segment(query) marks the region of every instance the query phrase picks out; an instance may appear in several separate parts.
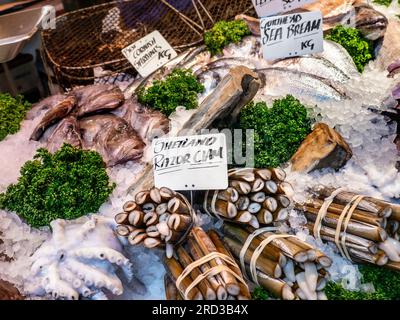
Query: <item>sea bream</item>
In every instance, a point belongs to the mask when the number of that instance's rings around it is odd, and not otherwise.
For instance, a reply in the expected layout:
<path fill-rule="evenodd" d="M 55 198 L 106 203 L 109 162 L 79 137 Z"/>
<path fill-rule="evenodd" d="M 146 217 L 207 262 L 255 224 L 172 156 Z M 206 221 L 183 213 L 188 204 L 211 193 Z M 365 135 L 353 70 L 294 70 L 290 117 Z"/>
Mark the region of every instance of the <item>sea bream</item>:
<path fill-rule="evenodd" d="M 96 115 L 84 118 L 79 121 L 80 132 L 82 139 L 82 145 L 84 149 L 91 149 L 99 152 L 107 166 L 112 166 L 142 157 L 145 144 L 136 132 L 127 121 L 115 115 L 108 114 L 106 115 Z"/>
<path fill-rule="evenodd" d="M 337 67 L 331 62 L 323 57 L 313 56 L 302 56 L 293 58 L 283 59 L 276 61 L 271 64 L 274 67 L 285 68 L 290 70 L 303 72 L 320 77 L 332 80 L 338 82 L 344 82 L 350 79 L 350 76 Z"/>
<path fill-rule="evenodd" d="M 46 148 L 52 153 L 56 152 L 65 142 L 77 148 L 81 148 L 82 144 L 79 129 L 78 122 L 76 118 L 72 116 L 68 116 L 59 122 L 55 129 L 48 139 Z"/>
<path fill-rule="evenodd" d="M 310 100 L 317 102 L 324 101 L 340 101 L 348 98 L 344 86 L 339 83 L 335 82 L 319 77 L 302 72 L 280 68 L 267 68 L 256 70 L 262 80 L 262 88 L 260 88 L 260 94 L 268 96 L 277 97 L 283 96 L 290 94 L 299 97 L 306 97 Z"/>
<path fill-rule="evenodd" d="M 357 68 L 352 58 L 347 51 L 347 50 L 337 43 L 329 40 L 324 40 L 323 45 L 324 51 L 320 53 L 314 54 L 314 56 L 323 58 L 331 62 L 335 67 L 339 69 L 350 78 L 359 75 Z"/>

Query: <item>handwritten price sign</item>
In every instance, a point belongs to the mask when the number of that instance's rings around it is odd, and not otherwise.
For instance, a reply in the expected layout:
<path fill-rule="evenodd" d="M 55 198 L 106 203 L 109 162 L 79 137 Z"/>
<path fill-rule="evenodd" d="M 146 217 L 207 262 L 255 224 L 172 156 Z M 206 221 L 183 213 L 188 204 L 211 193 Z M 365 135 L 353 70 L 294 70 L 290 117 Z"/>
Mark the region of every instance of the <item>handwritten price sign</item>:
<path fill-rule="evenodd" d="M 279 13 L 290 11 L 303 6 L 317 1 L 315 0 L 252 0 L 254 6 L 259 17 L 270 16 Z"/>
<path fill-rule="evenodd" d="M 123 54 L 134 67 L 142 77 L 146 77 L 161 67 L 169 61 L 177 56 L 177 54 L 174 50 L 161 34 L 157 31 L 154 31 L 132 44 L 122 50 Z"/>
<path fill-rule="evenodd" d="M 198 190 L 221 189 L 226 189 L 228 185 L 227 164 L 227 149 L 225 135 L 220 133 L 218 134 L 196 135 L 154 139 L 152 144 L 154 181 L 156 187 L 168 187 L 174 190 Z"/>
<path fill-rule="evenodd" d="M 271 60 L 310 54 L 323 51 L 323 42 L 322 15 L 320 11 L 308 12 L 275 16 L 262 18 L 260 25 L 264 59 Z"/>

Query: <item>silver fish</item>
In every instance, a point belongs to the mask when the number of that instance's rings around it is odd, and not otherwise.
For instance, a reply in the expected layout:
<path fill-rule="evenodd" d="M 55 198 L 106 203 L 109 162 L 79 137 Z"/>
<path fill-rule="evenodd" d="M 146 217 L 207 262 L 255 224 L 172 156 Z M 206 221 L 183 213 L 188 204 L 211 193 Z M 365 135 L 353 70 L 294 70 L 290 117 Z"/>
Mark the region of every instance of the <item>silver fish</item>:
<path fill-rule="evenodd" d="M 77 148 L 81 148 L 81 140 L 80 136 L 78 123 L 76 118 L 72 116 L 68 116 L 59 122 L 59 123 L 49 138 L 47 142 L 47 149 L 52 153 L 56 152 L 65 142 Z"/>
<path fill-rule="evenodd" d="M 303 57 L 298 57 L 279 60 L 272 63 L 272 67 L 286 68 L 286 69 L 303 72 L 320 77 L 332 80 L 338 82 L 344 82 L 351 78 L 350 77 L 328 60 L 324 58 L 320 57 L 308 56 L 301 56 Z"/>
<path fill-rule="evenodd" d="M 324 50 L 323 52 L 314 55 L 314 56 L 323 58 L 329 61 L 334 64 L 336 68 L 340 69 L 344 74 L 351 78 L 352 77 L 359 75 L 359 73 L 356 67 L 352 58 L 347 51 L 347 50 L 337 43 L 329 40 L 324 40 L 323 44 Z"/>
<path fill-rule="evenodd" d="M 152 141 L 153 137 L 158 137 L 168 133 L 170 128 L 169 123 L 169 119 L 162 113 L 157 110 L 152 109 L 141 105 L 135 98 L 133 98 L 128 100 L 117 110 L 113 113 L 121 117 L 126 120 L 139 135 L 144 141 Z"/>
<path fill-rule="evenodd" d="M 74 96 L 70 95 L 71 96 L 67 96 L 56 105 L 49 110 L 34 130 L 30 138 L 29 139 L 38 141 L 41 137 L 46 129 L 55 123 L 67 116 L 75 108 L 77 100 Z"/>
<path fill-rule="evenodd" d="M 289 94 L 299 97 L 306 96 L 316 101 L 325 101 L 334 100 L 339 101 L 347 98 L 346 92 L 340 83 L 336 83 L 326 79 L 305 73 L 281 68 L 266 68 L 262 69 L 256 70 L 264 82 L 262 90 L 263 94 L 271 96 L 281 96 Z"/>
<path fill-rule="evenodd" d="M 145 144 L 128 122 L 123 119 L 111 114 L 106 115 L 97 115 L 81 119 L 79 123 L 82 140 L 83 149 L 92 149 L 97 151 L 102 157 L 107 166 L 112 166 L 129 161 L 142 157 Z"/>

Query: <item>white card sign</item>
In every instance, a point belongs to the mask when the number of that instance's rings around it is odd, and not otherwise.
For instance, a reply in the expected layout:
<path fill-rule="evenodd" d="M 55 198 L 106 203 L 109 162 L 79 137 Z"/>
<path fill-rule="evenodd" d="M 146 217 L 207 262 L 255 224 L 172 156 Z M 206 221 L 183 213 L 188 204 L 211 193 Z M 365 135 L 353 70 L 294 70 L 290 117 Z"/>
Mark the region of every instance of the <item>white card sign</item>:
<path fill-rule="evenodd" d="M 296 13 L 262 18 L 260 23 L 261 33 L 261 38 L 263 49 L 263 55 L 265 60 L 273 60 L 281 58 L 293 57 L 315 53 L 323 51 L 323 44 L 322 15 L 320 11 L 314 11 L 312 12 Z"/>
<path fill-rule="evenodd" d="M 226 189 L 228 186 L 227 161 L 227 154 L 226 139 L 224 134 L 212 134 L 174 137 L 170 138 L 162 138 L 154 139 L 152 144 L 154 180 L 156 188 L 167 187 L 174 190 L 195 190 Z"/>
<path fill-rule="evenodd" d="M 259 17 L 263 17 L 270 16 L 280 13 L 286 12 L 303 6 L 317 1 L 315 0 L 252 0 L 254 6 Z"/>
<path fill-rule="evenodd" d="M 154 31 L 132 44 L 122 50 L 123 54 L 134 67 L 142 77 L 146 77 L 161 67 L 169 61 L 177 56 L 177 53 L 160 33 L 159 31 Z"/>

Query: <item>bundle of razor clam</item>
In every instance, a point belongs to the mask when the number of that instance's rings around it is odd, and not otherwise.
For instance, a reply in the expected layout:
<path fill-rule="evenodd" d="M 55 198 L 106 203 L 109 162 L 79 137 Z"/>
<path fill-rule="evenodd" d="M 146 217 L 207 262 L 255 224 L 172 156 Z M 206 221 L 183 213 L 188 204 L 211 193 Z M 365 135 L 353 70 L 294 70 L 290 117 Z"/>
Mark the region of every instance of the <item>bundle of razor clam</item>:
<path fill-rule="evenodd" d="M 311 245 L 305 242 L 293 235 L 276 233 L 276 228 L 270 227 L 255 230 L 250 227 L 238 226 L 226 223 L 223 228 L 224 234 L 223 240 L 232 253 L 240 263 L 243 273 L 245 270 L 249 279 L 256 284 L 261 286 L 278 298 L 286 300 L 292 300 L 296 299 L 307 300 L 326 300 L 327 298 L 323 291 L 328 280 L 328 273 L 326 269 L 331 265 L 332 261 L 320 251 Z"/>
<path fill-rule="evenodd" d="M 219 218 L 241 224 L 246 224 L 258 229 L 262 225 L 268 225 L 277 222 L 282 222 L 287 220 L 289 215 L 290 209 L 292 203 L 291 198 L 293 194 L 293 188 L 288 182 L 284 181 L 286 177 L 285 171 L 279 168 L 265 169 L 242 168 L 229 170 L 229 187 L 224 190 L 206 191 L 204 198 L 203 207 L 206 212 Z"/>
<path fill-rule="evenodd" d="M 166 299 L 171 300 L 245 300 L 252 299 L 249 290 L 240 269 L 229 250 L 225 247 L 218 234 L 213 229 L 206 233 L 201 227 L 193 227 L 189 234 L 186 242 L 178 247 L 174 257 L 165 259 L 164 263 L 167 273 L 165 279 L 165 283 Z"/>
<path fill-rule="evenodd" d="M 160 247 L 165 245 L 167 257 L 171 257 L 173 253 L 173 246 L 183 240 L 193 225 L 195 214 L 193 208 L 185 197 L 181 194 L 165 187 L 159 188 L 154 188 L 140 192 L 135 195 L 135 200 L 126 202 L 123 207 L 123 212 L 119 213 L 115 216 L 115 220 L 118 225 L 116 231 L 119 236 L 127 237 L 128 241 L 131 245 L 138 245 L 142 243 L 145 247 L 150 248 Z"/>
<path fill-rule="evenodd" d="M 302 204 L 296 204 L 296 208 L 303 211 L 308 221 L 307 227 L 316 239 L 329 242 L 335 243 L 338 249 L 343 256 L 352 261 L 369 263 L 394 269 L 400 271 L 400 244 L 399 239 L 400 205 L 392 203 L 376 198 L 363 196 L 343 189 L 336 189 L 321 187 L 312 191 L 314 197 Z"/>

